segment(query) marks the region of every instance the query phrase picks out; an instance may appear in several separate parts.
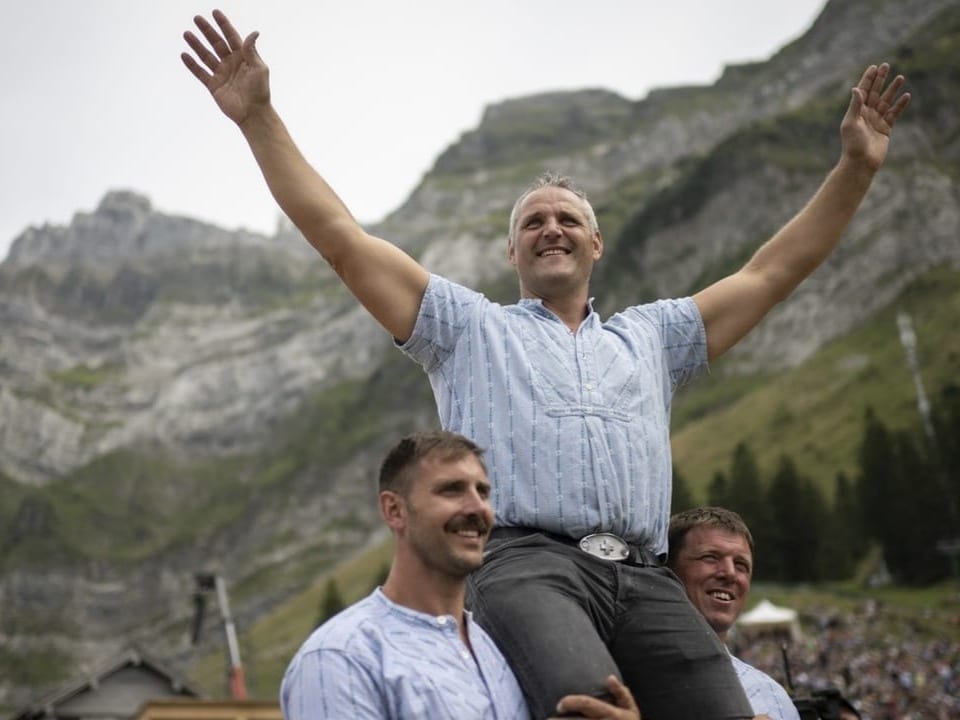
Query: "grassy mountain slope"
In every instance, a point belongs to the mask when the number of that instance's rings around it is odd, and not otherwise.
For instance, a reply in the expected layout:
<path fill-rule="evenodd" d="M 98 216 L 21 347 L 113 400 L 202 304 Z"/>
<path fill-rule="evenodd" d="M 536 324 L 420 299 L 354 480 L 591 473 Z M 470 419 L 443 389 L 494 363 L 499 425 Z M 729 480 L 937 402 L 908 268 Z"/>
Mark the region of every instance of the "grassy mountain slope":
<path fill-rule="evenodd" d="M 727 471 L 735 444 L 745 440 L 753 449 L 762 472 L 771 473 L 783 452 L 794 458 L 800 472 L 813 478 L 824 490 L 831 490 L 838 470 L 853 477 L 864 412 L 870 406 L 891 428 L 916 429 L 919 425 L 916 396 L 896 322 L 897 312 L 909 312 L 917 338 L 921 374 L 928 396 L 960 375 L 960 335 L 957 331 L 957 319 L 960 315 L 960 270 L 946 267 L 930 272 L 914 283 L 891 305 L 854 332 L 830 344 L 798 368 L 770 377 L 725 375 L 722 360 L 710 376 L 701 379 L 678 395 L 673 420 L 674 459 L 702 501 L 705 497 L 705 487 L 716 470 Z"/>
<path fill-rule="evenodd" d="M 367 546 L 335 567 L 319 575 L 310 587 L 288 599 L 274 610 L 248 627 L 240 628 L 240 639 L 249 692 L 255 697 L 272 698 L 277 696 L 284 670 L 299 646 L 316 626 L 322 597 L 328 581 L 334 580 L 345 603 L 353 603 L 368 594 L 385 568 L 389 566 L 392 555 L 392 541 L 380 534 Z M 225 692 L 224 675 L 225 641 L 218 628 L 210 628 L 209 633 L 219 633 L 206 653 L 197 657 L 190 670 L 191 677 L 210 694 L 215 695 Z"/>

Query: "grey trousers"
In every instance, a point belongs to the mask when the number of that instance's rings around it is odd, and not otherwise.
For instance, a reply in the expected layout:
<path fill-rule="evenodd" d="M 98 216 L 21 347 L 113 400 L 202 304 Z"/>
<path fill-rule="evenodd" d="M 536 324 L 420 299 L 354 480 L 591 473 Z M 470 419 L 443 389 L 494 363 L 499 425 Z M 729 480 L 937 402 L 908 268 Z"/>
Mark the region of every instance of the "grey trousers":
<path fill-rule="evenodd" d="M 678 577 L 665 567 L 639 567 L 597 559 L 570 545 L 537 533 L 503 540 L 491 539 L 483 566 L 468 578 L 467 605 L 510 663 L 525 694 L 534 720 L 556 715 L 556 704 L 562 696 L 572 693 L 606 696 L 605 679 L 610 673 L 619 676 L 632 691 L 644 720 L 730 720 L 754 717 L 723 643 L 688 600 Z"/>

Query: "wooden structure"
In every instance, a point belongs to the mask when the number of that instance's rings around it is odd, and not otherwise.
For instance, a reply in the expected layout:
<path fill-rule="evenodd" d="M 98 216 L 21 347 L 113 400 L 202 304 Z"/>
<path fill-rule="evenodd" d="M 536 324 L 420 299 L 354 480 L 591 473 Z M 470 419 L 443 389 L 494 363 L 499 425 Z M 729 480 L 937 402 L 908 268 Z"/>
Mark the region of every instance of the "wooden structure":
<path fill-rule="evenodd" d="M 166 698 L 166 699 L 150 701 L 142 707 L 135 720 L 283 720 L 278 702 L 227 699 L 223 700 L 206 700 L 186 698 Z"/>
<path fill-rule="evenodd" d="M 200 694 L 174 673 L 136 647 L 132 647 L 97 667 L 87 674 L 14 713 L 8 720 L 132 720 L 147 701 L 169 698 L 197 698 Z"/>

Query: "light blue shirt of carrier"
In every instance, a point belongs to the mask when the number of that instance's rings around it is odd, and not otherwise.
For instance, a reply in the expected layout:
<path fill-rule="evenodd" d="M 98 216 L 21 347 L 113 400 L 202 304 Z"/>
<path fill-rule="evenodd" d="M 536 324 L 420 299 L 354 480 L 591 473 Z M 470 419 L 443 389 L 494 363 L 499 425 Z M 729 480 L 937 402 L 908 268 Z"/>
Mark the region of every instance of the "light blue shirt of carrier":
<path fill-rule="evenodd" d="M 773 720 L 800 720 L 798 711 L 784 688 L 768 675 L 741 660 L 735 656 L 731 655 L 731 659 L 735 670 L 753 710 L 757 714 L 766 714 Z"/>
<path fill-rule="evenodd" d="M 692 299 L 664 300 L 625 309 L 602 322 L 593 307 L 575 334 L 538 299 L 521 299 L 518 303 L 502 306 L 469 289 L 432 274 L 412 334 L 400 348 L 425 369 L 431 383 L 443 428 L 468 436 L 484 448 L 492 484 L 492 500 L 498 525 L 533 527 L 574 538 L 598 531 L 610 532 L 666 553 L 672 481 L 669 424 L 672 397 L 676 389 L 707 368 L 706 334 L 698 308 Z"/>
<path fill-rule="evenodd" d="M 285 720 L 408 720 L 415 717 L 443 720 L 529 720 L 529 712 L 518 683 L 502 655 L 487 634 L 464 613 L 472 651 L 461 641 L 456 620 L 451 616 L 433 616 L 392 603 L 379 589 L 322 624 L 303 644 L 287 668 L 281 687 L 281 707 Z"/>

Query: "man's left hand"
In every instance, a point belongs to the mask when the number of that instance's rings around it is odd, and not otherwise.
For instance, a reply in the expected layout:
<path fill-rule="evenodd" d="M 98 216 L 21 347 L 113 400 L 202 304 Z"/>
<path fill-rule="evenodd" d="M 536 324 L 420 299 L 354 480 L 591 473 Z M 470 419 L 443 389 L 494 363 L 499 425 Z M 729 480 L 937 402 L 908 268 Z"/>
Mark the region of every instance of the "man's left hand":
<path fill-rule="evenodd" d="M 852 89 L 850 103 L 841 124 L 841 135 L 844 156 L 852 160 L 864 162 L 870 170 L 875 171 L 881 166 L 887 154 L 891 129 L 911 99 L 910 93 L 898 94 L 906 81 L 902 75 L 898 75 L 884 88 L 891 68 L 886 62 L 878 66 L 872 65 L 866 69 L 857 86 Z"/>

